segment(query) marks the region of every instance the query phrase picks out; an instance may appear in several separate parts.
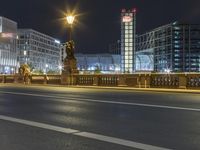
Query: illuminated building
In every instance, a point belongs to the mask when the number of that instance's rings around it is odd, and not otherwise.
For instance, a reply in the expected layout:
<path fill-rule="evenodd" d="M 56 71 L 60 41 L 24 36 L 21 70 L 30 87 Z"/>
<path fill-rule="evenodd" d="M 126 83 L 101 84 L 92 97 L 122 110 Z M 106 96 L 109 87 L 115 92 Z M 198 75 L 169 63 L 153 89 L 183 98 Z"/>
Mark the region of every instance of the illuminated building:
<path fill-rule="evenodd" d="M 170 24 L 159 27 L 151 31 L 141 35 L 137 36 L 136 61 L 136 70 L 139 71 L 150 70 L 158 72 L 200 72 L 200 25 L 190 24 L 183 24 L 176 22 Z M 143 56 L 143 60 L 142 57 L 140 57 Z"/>
<path fill-rule="evenodd" d="M 82 54 L 78 53 L 80 54 L 75 54 L 75 55 L 77 59 L 77 66 L 80 71 L 91 72 L 95 71 L 97 68 L 103 73 L 119 73 L 120 71 L 120 55 L 104 54 Z"/>
<path fill-rule="evenodd" d="M 60 56 L 61 46 L 60 41 L 57 40 L 49 36 L 39 32 L 32 29 L 19 29 L 18 32 L 19 41 L 18 39 L 19 60 L 20 64 L 27 64 L 31 65 L 34 69 L 46 73 L 49 71 L 59 71 L 60 61 Z"/>
<path fill-rule="evenodd" d="M 127 10 L 123 9 L 121 13 L 121 71 L 125 73 L 131 73 L 135 71 L 135 62 L 134 64 L 135 58 L 135 44 L 136 26 L 136 9 L 131 10 Z"/>
<path fill-rule="evenodd" d="M 120 71 L 120 55 L 118 54 L 108 54 L 104 53 L 98 54 L 89 54 L 75 53 L 75 56 L 77 60 L 77 67 L 81 74 L 81 72 L 87 73 L 91 73 L 93 72 L 98 68 L 101 72 L 102 73 L 119 73 Z M 65 46 L 62 47 L 61 56 L 61 63 L 59 64 L 63 64 L 64 60 L 64 59 L 66 56 Z"/>
<path fill-rule="evenodd" d="M 18 67 L 17 58 L 17 23 L 11 20 L 4 17 L 0 17 L 0 74 L 12 74 L 16 73 Z"/>

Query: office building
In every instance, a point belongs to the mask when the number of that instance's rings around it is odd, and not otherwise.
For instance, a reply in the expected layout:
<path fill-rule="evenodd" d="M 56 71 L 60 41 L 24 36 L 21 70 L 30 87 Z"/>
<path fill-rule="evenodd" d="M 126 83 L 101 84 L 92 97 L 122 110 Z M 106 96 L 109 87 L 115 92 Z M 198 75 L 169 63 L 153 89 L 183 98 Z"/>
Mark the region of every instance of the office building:
<path fill-rule="evenodd" d="M 57 40 L 49 36 L 39 32 L 32 29 L 19 29 L 18 32 L 18 38 L 19 36 L 18 44 L 19 56 L 19 60 L 20 64 L 28 64 L 34 68 L 34 70 L 38 70 L 47 73 L 50 71 L 59 71 L 60 59 L 61 46 L 60 41 Z"/>
<path fill-rule="evenodd" d="M 184 24 L 175 22 L 170 24 L 159 27 L 151 31 L 144 34 L 138 36 L 136 41 L 137 45 L 136 56 L 137 60 L 136 61 L 136 67 L 138 71 L 143 70 L 153 70 L 157 72 L 200 72 L 200 25 L 190 24 Z M 145 59 L 141 59 L 140 56 L 145 56 Z M 148 66 L 150 68 L 144 68 L 144 66 Z M 145 61 L 146 65 L 143 65 Z"/>
<path fill-rule="evenodd" d="M 17 23 L 9 19 L 4 17 L 0 17 L 0 74 L 13 74 L 17 72 L 18 65 L 17 60 Z"/>
<path fill-rule="evenodd" d="M 131 10 L 127 10 L 123 9 L 121 13 L 121 71 L 127 73 L 131 73 L 135 71 L 135 65 L 134 60 L 135 62 L 135 44 L 136 26 L 136 9 Z"/>

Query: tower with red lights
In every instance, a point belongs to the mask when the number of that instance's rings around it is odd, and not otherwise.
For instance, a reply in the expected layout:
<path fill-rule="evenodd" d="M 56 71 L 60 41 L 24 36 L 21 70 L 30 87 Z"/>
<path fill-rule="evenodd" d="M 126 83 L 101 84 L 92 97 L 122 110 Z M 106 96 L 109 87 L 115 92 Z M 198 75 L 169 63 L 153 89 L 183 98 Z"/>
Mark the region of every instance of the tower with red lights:
<path fill-rule="evenodd" d="M 122 9 L 121 14 L 121 71 L 124 73 L 131 73 L 135 71 L 135 49 L 136 29 L 136 10 L 135 8 L 131 10 Z"/>

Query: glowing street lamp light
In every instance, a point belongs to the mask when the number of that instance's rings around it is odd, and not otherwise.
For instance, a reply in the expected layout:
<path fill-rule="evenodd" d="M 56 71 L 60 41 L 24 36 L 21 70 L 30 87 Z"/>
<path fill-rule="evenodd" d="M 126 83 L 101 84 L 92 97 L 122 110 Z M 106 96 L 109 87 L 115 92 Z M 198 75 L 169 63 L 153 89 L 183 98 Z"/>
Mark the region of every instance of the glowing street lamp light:
<path fill-rule="evenodd" d="M 75 16 L 71 15 L 67 15 L 69 16 L 66 16 L 67 23 L 70 25 L 69 36 L 69 41 L 73 40 L 72 39 L 72 26 L 74 22 L 75 18 Z"/>
<path fill-rule="evenodd" d="M 58 66 L 59 70 L 60 75 L 62 72 L 63 66 L 61 65 Z"/>
<path fill-rule="evenodd" d="M 72 25 L 75 19 L 75 16 L 70 15 L 66 17 L 67 23 L 71 25 Z"/>
<path fill-rule="evenodd" d="M 74 41 L 72 39 L 72 29 L 75 19 L 75 15 L 66 15 L 66 19 L 68 26 L 69 31 L 67 32 L 69 32 L 68 41 L 64 44 L 65 48 L 66 56 L 63 63 L 63 68 L 62 75 L 69 76 L 69 81 L 68 79 L 66 80 L 64 79 L 62 80 L 68 84 L 72 84 L 73 80 L 73 77 L 70 75 L 78 73 L 77 66 L 76 67 L 77 61 L 78 60 L 76 60 L 74 55 L 75 47 Z"/>

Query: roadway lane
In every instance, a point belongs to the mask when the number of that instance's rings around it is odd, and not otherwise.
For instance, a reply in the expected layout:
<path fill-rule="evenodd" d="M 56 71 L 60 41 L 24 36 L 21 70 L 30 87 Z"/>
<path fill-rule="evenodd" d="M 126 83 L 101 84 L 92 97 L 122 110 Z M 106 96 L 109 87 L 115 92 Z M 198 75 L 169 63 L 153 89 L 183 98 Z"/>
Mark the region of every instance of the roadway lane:
<path fill-rule="evenodd" d="M 60 127 L 75 129 L 80 131 L 98 134 L 122 139 L 171 149 L 200 149 L 199 139 L 200 141 L 200 108 L 200 95 L 196 94 L 179 94 L 144 92 L 137 92 L 122 90 L 118 90 L 78 88 L 46 87 L 28 86 L 10 86 L 0 85 L 0 115 L 48 124 Z M 61 143 L 53 143 L 52 140 L 46 140 L 44 144 L 41 142 L 48 137 L 54 137 L 56 141 L 65 141 L 70 135 L 55 132 L 36 128 L 9 122 L 1 119 L 0 124 L 0 134 L 5 136 L 4 140 L 0 142 L 0 146 L 4 145 L 3 149 L 10 141 L 20 147 L 28 148 L 30 146 L 34 148 L 35 143 L 39 142 L 43 149 L 56 149 L 55 146 L 62 147 L 59 149 L 66 149 Z M 70 143 L 66 141 L 64 144 L 68 145 L 70 150 L 73 149 L 84 149 L 84 144 L 89 145 L 86 149 L 114 149 L 131 149 L 128 147 L 119 145 L 81 137 L 73 135 L 71 135 L 74 140 Z M 77 147 L 77 142 L 81 142 L 80 147 Z M 26 133 L 13 132 L 20 130 Z M 22 142 L 24 139 L 29 145 Z M 168 106 L 163 108 L 155 106 Z M 47 148 L 49 142 L 49 145 L 55 145 Z M 46 134 L 36 131 L 40 130 Z M 183 110 L 178 108 L 187 108 Z M 91 100 L 99 100 L 95 102 Z M 34 139 L 32 144 L 30 141 Z M 39 140 L 35 137 L 40 137 Z M 140 106 L 136 104 L 143 104 Z"/>
<path fill-rule="evenodd" d="M 38 128 L 34 128 L 29 126 L 25 126 L 20 124 L 14 124 L 9 122 L 1 121 L 0 122 L 0 149 L 3 150 L 113 150 L 130 150 L 130 148 L 124 147 L 119 145 L 107 143 L 80 137 L 68 134 L 64 134 L 52 131 L 42 129 Z"/>

